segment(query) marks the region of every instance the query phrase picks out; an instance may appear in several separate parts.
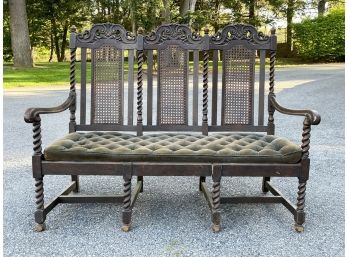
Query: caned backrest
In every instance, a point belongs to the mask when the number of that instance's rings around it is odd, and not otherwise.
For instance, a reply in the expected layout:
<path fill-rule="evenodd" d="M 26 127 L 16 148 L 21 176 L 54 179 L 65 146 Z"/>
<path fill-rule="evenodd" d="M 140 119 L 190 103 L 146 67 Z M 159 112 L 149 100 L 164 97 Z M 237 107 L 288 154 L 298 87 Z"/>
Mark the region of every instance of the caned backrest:
<path fill-rule="evenodd" d="M 147 57 L 147 123 L 144 127 L 145 130 L 191 130 L 198 129 L 198 105 L 199 61 L 199 52 L 203 47 L 208 45 L 208 40 L 191 31 L 188 26 L 180 24 L 169 24 L 160 26 L 156 31 L 144 36 L 144 50 Z M 190 76 L 189 61 L 190 52 L 193 57 L 192 75 L 193 80 L 190 86 Z M 157 92 L 154 92 L 154 80 L 157 76 Z M 157 64 L 156 73 L 154 73 L 153 66 L 155 60 Z M 189 98 L 192 98 L 192 106 L 189 106 Z M 157 106 L 154 110 L 155 102 L 157 100 Z M 193 91 L 188 89 L 192 85 Z M 157 118 L 153 119 L 155 113 Z M 156 98 L 153 96 L 157 94 Z"/>
<path fill-rule="evenodd" d="M 71 36 L 70 48 L 73 49 L 81 48 L 81 82 L 80 123 L 77 127 L 77 130 L 125 130 L 123 129 L 135 130 L 136 126 L 134 121 L 134 74 L 133 70 L 135 51 L 143 46 L 138 42 L 138 38 L 125 30 L 121 25 L 107 23 L 103 24 L 96 24 L 89 30 Z M 86 85 L 87 77 L 87 56 L 90 56 L 91 62 L 91 86 L 90 95 L 87 95 Z M 86 106 L 90 98 L 90 122 L 86 123 Z M 126 57 L 128 61 L 128 65 L 126 68 L 125 61 Z M 125 106 L 127 96 L 128 106 Z"/>
<path fill-rule="evenodd" d="M 201 131 L 204 135 L 211 131 L 249 131 L 274 133 L 273 110 L 269 107 L 268 125 L 264 125 L 265 71 L 266 51 L 270 51 L 270 94 L 273 94 L 274 80 L 274 67 L 276 43 L 275 30 L 270 37 L 258 32 L 253 26 L 240 24 L 228 25 L 213 36 L 209 36 L 206 28 L 204 36 L 192 31 L 188 26 L 180 24 L 168 24 L 158 27 L 156 31 L 145 35 L 140 33 L 136 36 L 126 31 L 121 25 L 105 23 L 96 25 L 82 33 L 71 32 L 70 46 L 71 54 L 70 77 L 71 91 L 75 91 L 76 49 L 81 48 L 81 82 L 80 123 L 69 130 L 136 131 L 139 136 L 145 131 Z M 258 111 L 254 111 L 256 56 L 259 55 L 258 100 Z M 87 66 L 88 52 L 91 59 L 91 93 L 87 96 Z M 87 121 L 87 106 L 90 98 L 90 120 Z M 212 73 L 208 74 L 208 61 L 212 59 Z M 75 110 L 71 107 L 71 120 L 75 120 Z M 143 64 L 147 65 L 146 73 L 143 72 Z M 222 65 L 219 71 L 219 55 Z M 137 69 L 136 78 L 134 72 L 134 65 Z M 189 60 L 193 60 L 191 66 Z"/>
<path fill-rule="evenodd" d="M 226 26 L 214 36 L 210 37 L 209 48 L 213 52 L 212 91 L 212 101 L 211 124 L 210 131 L 222 130 L 255 131 L 269 131 L 269 127 L 264 125 L 264 107 L 265 67 L 266 50 L 275 50 L 275 38 L 266 36 L 259 32 L 252 25 L 238 24 Z M 257 118 L 257 123 L 254 119 L 255 113 L 254 103 L 255 93 L 255 62 L 257 52 L 260 58 L 259 69 L 259 87 L 258 94 L 259 96 Z M 222 68 L 219 72 L 218 61 L 219 53 L 221 57 Z M 219 88 L 219 77 L 221 71 L 221 85 Z M 221 98 L 217 97 L 221 94 Z"/>

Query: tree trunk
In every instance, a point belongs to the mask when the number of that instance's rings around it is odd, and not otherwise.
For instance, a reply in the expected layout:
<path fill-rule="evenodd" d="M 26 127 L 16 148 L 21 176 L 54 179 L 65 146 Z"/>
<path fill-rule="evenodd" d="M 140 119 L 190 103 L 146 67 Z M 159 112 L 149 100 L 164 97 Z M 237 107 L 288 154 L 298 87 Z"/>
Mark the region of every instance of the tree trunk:
<path fill-rule="evenodd" d="M 50 39 L 50 53 L 49 62 L 52 62 L 53 58 L 54 48 L 54 42 L 52 29 L 51 28 Z"/>
<path fill-rule="evenodd" d="M 249 3 L 249 14 L 248 16 L 249 20 L 249 24 L 256 26 L 255 13 L 256 0 L 250 0 Z"/>
<path fill-rule="evenodd" d="M 57 61 L 59 62 L 61 53 L 60 55 L 59 39 L 57 28 L 56 22 L 54 18 L 51 19 L 51 20 L 53 36 L 54 41 L 55 51 L 57 57 Z"/>
<path fill-rule="evenodd" d="M 288 0 L 288 6 L 286 14 L 287 18 L 287 40 L 286 44 L 287 52 L 289 56 L 291 55 L 292 47 L 292 32 L 293 26 L 292 21 L 294 14 L 294 0 Z"/>
<path fill-rule="evenodd" d="M 135 36 L 136 33 L 136 25 L 135 20 L 134 9 L 133 11 L 134 7 L 134 3 L 131 3 L 130 8 L 130 14 L 131 20 L 132 32 Z"/>
<path fill-rule="evenodd" d="M 117 0 L 115 2 L 114 9 L 114 13 L 113 11 L 114 15 L 114 21 L 116 21 L 121 20 L 120 9 L 120 2 L 121 1 Z"/>
<path fill-rule="evenodd" d="M 180 5 L 180 16 L 183 17 L 189 12 L 193 12 L 195 11 L 195 7 L 197 0 L 181 0 Z"/>
<path fill-rule="evenodd" d="M 169 23 L 170 21 L 170 9 L 169 0 L 162 0 L 163 6 L 164 6 L 162 10 L 163 23 Z"/>
<path fill-rule="evenodd" d="M 65 59 L 65 51 L 67 43 L 67 38 L 68 26 L 68 22 L 66 21 L 64 25 L 63 31 L 62 42 L 60 54 L 60 56 L 58 60 L 58 62 L 63 62 Z"/>
<path fill-rule="evenodd" d="M 325 7 L 327 0 L 319 0 L 318 5 L 318 16 L 320 16 L 324 15 L 325 11 L 326 11 Z"/>
<path fill-rule="evenodd" d="M 10 21 L 11 43 L 14 59 L 14 66 L 19 67 L 33 67 L 33 62 L 31 52 L 30 38 L 29 37 L 28 20 L 26 10 L 26 5 L 25 0 L 9 0 Z"/>

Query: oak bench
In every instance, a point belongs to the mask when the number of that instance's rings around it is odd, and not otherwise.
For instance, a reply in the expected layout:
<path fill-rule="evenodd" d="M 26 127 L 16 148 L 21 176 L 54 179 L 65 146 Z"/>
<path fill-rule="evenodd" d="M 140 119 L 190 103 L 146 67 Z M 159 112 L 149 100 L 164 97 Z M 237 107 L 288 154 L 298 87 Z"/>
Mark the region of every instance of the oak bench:
<path fill-rule="evenodd" d="M 90 30 L 78 34 L 73 26 L 70 35 L 70 91 L 67 100 L 59 106 L 51 108 L 30 108 L 25 113 L 25 121 L 33 124 L 33 144 L 32 169 L 35 180 L 36 204 L 35 219 L 37 231 L 44 231 L 46 215 L 59 203 L 86 203 L 90 202 L 105 203 L 123 203 L 122 220 L 122 231 L 128 231 L 131 223 L 132 208 L 139 193 L 143 191 L 143 176 L 199 176 L 199 188 L 203 193 L 211 210 L 213 231 L 220 231 L 220 203 L 281 203 L 294 215 L 296 231 L 302 232 L 305 219 L 304 207 L 306 184 L 309 172 L 309 148 L 311 125 L 318 125 L 321 119 L 317 112 L 309 110 L 292 110 L 281 106 L 276 100 L 274 90 L 274 77 L 277 39 L 273 28 L 269 36 L 257 31 L 254 26 L 243 24 L 229 24 L 214 35 L 209 35 L 209 29 L 204 29 L 204 35 L 192 31 L 188 26 L 179 24 L 168 24 L 158 27 L 156 31 L 146 34 L 140 29 L 136 35 L 126 31 L 120 24 L 95 24 Z M 120 196 L 86 195 L 79 194 L 79 177 L 83 175 L 98 175 L 123 176 L 124 194 Z M 252 176 L 263 177 L 262 191 L 273 195 L 239 197 L 220 197 L 220 180 L 226 176 Z M 41 115 L 61 112 L 70 110 L 69 134 L 49 145 L 43 150 L 41 138 Z M 274 116 L 275 110 L 286 114 L 304 116 L 302 136 L 302 144 L 298 145 L 285 138 L 275 136 Z M 72 181 L 57 197 L 45 205 L 43 179 L 47 175 L 71 175 Z M 297 206 L 290 203 L 270 182 L 270 177 L 295 177 L 299 180 Z M 78 105 L 76 84 L 76 69 L 77 55 L 81 64 L 81 78 Z M 265 93 L 266 61 L 268 55 L 270 68 L 269 77 L 269 92 Z M 87 86 L 87 62 L 91 58 L 91 90 Z M 213 183 L 211 192 L 206 183 L 206 177 L 212 177 Z M 264 116 L 266 94 L 268 115 L 266 125 Z M 136 187 L 131 191 L 132 177 L 137 177 Z M 133 71 L 135 59 L 137 68 L 136 76 Z M 80 113 L 77 120 L 76 110 L 79 104 Z M 255 65 L 257 57 L 260 65 Z"/>

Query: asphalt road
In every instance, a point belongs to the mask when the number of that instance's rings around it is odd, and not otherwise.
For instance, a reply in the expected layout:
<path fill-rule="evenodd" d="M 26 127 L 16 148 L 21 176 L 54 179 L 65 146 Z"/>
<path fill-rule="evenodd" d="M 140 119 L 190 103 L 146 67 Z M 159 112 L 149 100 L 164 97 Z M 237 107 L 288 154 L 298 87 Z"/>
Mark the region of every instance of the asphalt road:
<path fill-rule="evenodd" d="M 344 256 L 344 64 L 329 64 L 327 65 L 315 65 L 278 69 L 276 76 L 277 98 L 279 102 L 288 107 L 317 109 L 323 118 L 320 125 L 312 129 L 310 154 L 311 160 L 311 169 L 306 194 L 306 204 L 307 220 L 304 233 L 300 234 L 293 231 L 293 217 L 283 206 L 274 204 L 263 205 L 259 204 L 222 205 L 222 222 L 223 230 L 217 234 L 212 233 L 209 210 L 203 196 L 198 190 L 198 179 L 190 177 L 146 177 L 143 192 L 136 203 L 133 214 L 133 227 L 130 233 L 121 233 L 121 204 L 79 204 L 58 206 L 49 214 L 46 222 L 48 227 L 47 231 L 40 233 L 34 232 L 34 224 L 33 213 L 35 209 L 34 190 L 34 181 L 31 174 L 32 128 L 23 121 L 23 114 L 26 108 L 34 106 L 50 106 L 62 103 L 68 94 L 66 90 L 26 89 L 4 91 L 4 256 L 11 256 L 210 256 Z M 85 193 L 122 193 L 122 179 L 118 177 L 81 177 L 81 191 Z M 222 195 L 261 194 L 261 178 L 222 178 Z M 43 143 L 46 145 L 66 133 L 69 114 L 65 113 L 43 116 L 42 123 Z M 294 141 L 300 143 L 302 128 L 302 118 L 292 117 L 275 113 L 276 135 L 285 136 Z M 46 203 L 69 182 L 70 177 L 48 176 L 44 179 Z M 297 180 L 293 178 L 274 179 L 272 180 L 291 200 L 296 201 Z"/>

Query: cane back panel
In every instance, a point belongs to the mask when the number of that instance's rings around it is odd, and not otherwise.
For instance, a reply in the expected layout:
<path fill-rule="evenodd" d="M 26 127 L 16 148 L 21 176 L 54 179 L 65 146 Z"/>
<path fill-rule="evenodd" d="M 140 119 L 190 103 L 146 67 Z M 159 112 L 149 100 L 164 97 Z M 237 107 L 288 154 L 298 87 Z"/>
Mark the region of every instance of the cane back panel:
<path fill-rule="evenodd" d="M 187 113 L 188 105 L 187 107 L 188 81 L 188 51 L 177 45 L 170 45 L 163 49 L 158 51 L 159 82 L 158 95 L 159 102 L 158 103 L 158 124 L 163 124 L 168 125 L 172 124 L 183 125 L 187 124 Z"/>
<path fill-rule="evenodd" d="M 123 51 L 111 46 L 104 46 L 100 48 L 93 49 L 92 54 L 92 97 L 92 123 L 122 124 L 123 102 Z"/>
<path fill-rule="evenodd" d="M 182 130 L 185 126 L 189 131 L 192 127 L 189 123 L 189 115 L 193 115 L 189 111 L 191 107 L 188 104 L 188 100 L 191 96 L 189 89 L 189 75 L 188 68 L 189 53 L 192 51 L 196 57 L 194 64 L 193 76 L 195 79 L 194 86 L 198 87 L 198 68 L 199 64 L 198 51 L 203 49 L 203 38 L 191 30 L 188 26 L 181 24 L 167 24 L 159 27 L 153 32 L 144 37 L 144 49 L 148 52 L 157 53 L 157 61 L 158 65 L 157 70 L 158 74 L 157 87 L 157 126 L 162 129 L 169 130 L 174 130 L 180 127 Z M 191 106 L 194 111 L 193 119 L 197 121 L 197 110 L 198 106 Z M 148 93 L 152 94 L 152 78 L 150 83 L 148 83 Z M 192 102 L 198 104 L 198 94 L 195 95 Z M 152 100 L 151 95 L 148 95 L 148 107 Z M 152 65 L 152 56 L 148 64 Z M 152 124 L 151 117 L 147 122 Z"/>
<path fill-rule="evenodd" d="M 252 25 L 242 24 L 231 24 L 224 27 L 214 35 L 210 37 L 209 45 L 209 49 L 213 51 L 213 68 L 212 91 L 212 132 L 218 125 L 218 110 L 221 110 L 221 126 L 229 130 L 234 128 L 237 129 L 245 129 L 253 131 L 268 131 L 268 129 L 264 124 L 264 97 L 265 75 L 265 54 L 267 50 L 274 50 L 276 47 L 276 41 L 275 37 L 269 37 L 258 31 Z M 258 50 L 260 57 L 259 87 L 258 116 L 258 121 L 256 126 L 254 119 L 254 111 L 255 57 Z M 222 65 L 222 84 L 220 88 L 218 81 L 218 54 L 221 53 Z M 220 89 L 222 93 L 221 101 L 218 97 Z"/>
<path fill-rule="evenodd" d="M 134 51 L 142 48 L 136 37 L 126 30 L 120 24 L 103 23 L 105 24 L 94 24 L 92 28 L 81 33 L 71 34 L 70 45 L 71 51 L 75 54 L 76 48 L 81 48 L 81 104 L 80 124 L 76 129 L 87 130 L 98 129 L 102 130 L 115 129 L 121 129 L 125 122 L 126 117 L 128 117 L 128 126 L 132 131 L 135 127 L 133 122 L 134 112 L 134 75 L 133 71 L 134 59 Z M 88 53 L 91 53 L 91 96 L 88 95 L 86 84 L 87 80 L 87 59 Z M 125 68 L 124 61 L 125 55 L 128 55 L 128 77 L 126 77 L 127 87 L 124 86 L 124 72 Z M 90 98 L 91 102 L 91 115 L 90 124 L 87 124 L 86 117 L 87 115 L 86 108 Z M 75 65 L 74 62 L 71 71 L 71 76 L 75 76 Z M 127 94 L 128 96 L 128 106 L 124 107 Z"/>
<path fill-rule="evenodd" d="M 232 49 L 222 50 L 223 63 L 222 94 L 222 124 L 227 125 L 241 124 L 246 125 L 251 125 L 253 122 L 253 95 L 254 87 L 255 65 L 255 51 L 241 46 L 234 46 Z"/>

